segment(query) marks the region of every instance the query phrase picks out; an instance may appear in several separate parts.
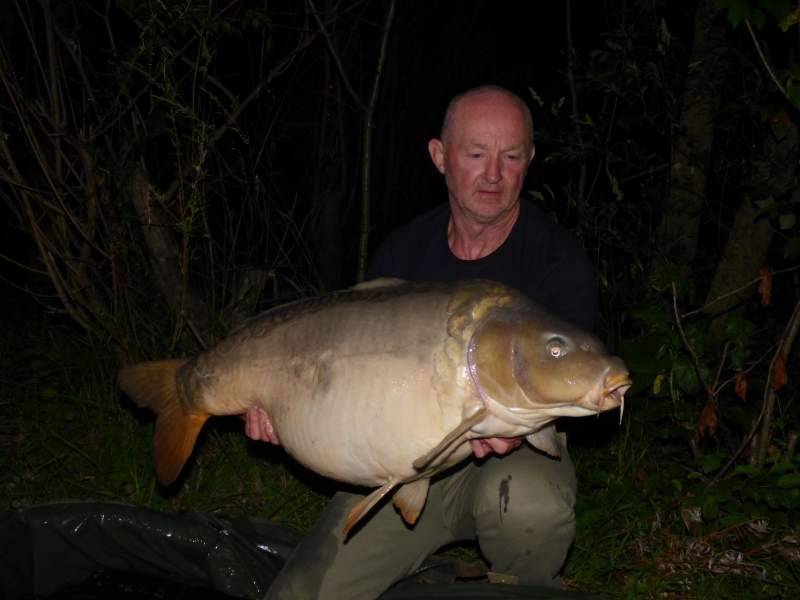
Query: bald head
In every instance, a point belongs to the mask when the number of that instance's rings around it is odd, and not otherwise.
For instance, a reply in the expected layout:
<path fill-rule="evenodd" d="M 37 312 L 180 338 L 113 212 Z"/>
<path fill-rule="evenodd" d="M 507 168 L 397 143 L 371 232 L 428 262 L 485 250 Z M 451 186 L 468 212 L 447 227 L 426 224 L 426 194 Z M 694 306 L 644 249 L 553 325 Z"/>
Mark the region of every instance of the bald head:
<path fill-rule="evenodd" d="M 471 101 L 484 100 L 495 100 L 508 103 L 511 107 L 516 106 L 521 113 L 528 128 L 531 147 L 533 143 L 533 124 L 530 110 L 526 103 L 517 95 L 502 87 L 494 85 L 486 85 L 471 89 L 461 93 L 452 99 L 447 108 L 439 137 L 446 146 L 461 107 Z"/>

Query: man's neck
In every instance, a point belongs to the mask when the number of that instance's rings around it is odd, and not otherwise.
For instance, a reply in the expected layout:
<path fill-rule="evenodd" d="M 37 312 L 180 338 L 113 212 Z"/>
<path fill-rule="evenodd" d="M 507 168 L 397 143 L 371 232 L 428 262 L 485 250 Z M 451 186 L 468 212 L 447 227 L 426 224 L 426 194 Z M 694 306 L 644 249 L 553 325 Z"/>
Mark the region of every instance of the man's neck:
<path fill-rule="evenodd" d="M 514 208 L 494 222 L 482 223 L 470 218 L 451 204 L 451 215 L 448 227 L 448 241 L 450 249 L 457 258 L 464 260 L 475 260 L 489 255 L 502 245 L 508 237 L 519 215 L 520 208 L 519 201 Z"/>

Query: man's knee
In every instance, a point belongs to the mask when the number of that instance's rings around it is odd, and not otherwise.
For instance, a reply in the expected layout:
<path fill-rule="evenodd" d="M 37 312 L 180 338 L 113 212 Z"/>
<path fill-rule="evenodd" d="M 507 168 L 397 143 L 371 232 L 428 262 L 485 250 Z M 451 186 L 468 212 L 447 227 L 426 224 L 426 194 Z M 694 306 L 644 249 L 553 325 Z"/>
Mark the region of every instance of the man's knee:
<path fill-rule="evenodd" d="M 485 477 L 480 492 L 481 498 L 476 507 L 476 532 L 480 536 L 483 530 L 496 530 L 498 534 L 509 540 L 527 536 L 551 536 L 559 532 L 568 532 L 574 530 L 575 513 L 574 508 L 575 497 L 574 490 L 568 483 L 547 477 L 546 473 L 515 470 L 515 472 L 499 474 L 493 480 Z"/>
<path fill-rule="evenodd" d="M 474 507 L 476 534 L 483 552 L 494 570 L 517 575 L 522 583 L 551 586 L 564 561 L 575 534 L 575 481 L 572 466 L 568 459 L 562 464 L 540 455 L 530 456 L 524 454 L 506 463 L 508 457 L 498 460 L 482 475 Z M 518 452 L 532 452 L 525 448 Z"/>

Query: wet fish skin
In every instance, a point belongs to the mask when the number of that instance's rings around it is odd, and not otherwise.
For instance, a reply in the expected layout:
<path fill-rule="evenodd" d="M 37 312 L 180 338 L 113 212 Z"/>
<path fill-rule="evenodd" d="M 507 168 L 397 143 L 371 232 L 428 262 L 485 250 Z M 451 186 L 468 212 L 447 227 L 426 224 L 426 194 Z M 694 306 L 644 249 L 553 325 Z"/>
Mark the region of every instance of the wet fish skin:
<path fill-rule="evenodd" d="M 302 464 L 321 474 L 348 483 L 381 487 L 354 510 L 348 530 L 384 495 L 402 484 L 395 498 L 405 518 L 412 523 L 423 507 L 430 477 L 471 455 L 470 438 L 528 436 L 532 444 L 556 455 L 560 448 L 553 429 L 544 427 L 560 415 L 588 415 L 619 407 L 630 382 L 623 362 L 609 355 L 598 338 L 552 313 L 510 287 L 484 280 L 439 284 L 378 280 L 354 289 L 286 305 L 253 318 L 215 346 L 193 358 L 128 365 L 119 374 L 120 387 L 140 406 L 148 406 L 159 413 L 154 439 L 157 475 L 165 485 L 177 478 L 206 419 L 212 415 L 243 414 L 256 404 L 265 409 L 285 450 Z"/>

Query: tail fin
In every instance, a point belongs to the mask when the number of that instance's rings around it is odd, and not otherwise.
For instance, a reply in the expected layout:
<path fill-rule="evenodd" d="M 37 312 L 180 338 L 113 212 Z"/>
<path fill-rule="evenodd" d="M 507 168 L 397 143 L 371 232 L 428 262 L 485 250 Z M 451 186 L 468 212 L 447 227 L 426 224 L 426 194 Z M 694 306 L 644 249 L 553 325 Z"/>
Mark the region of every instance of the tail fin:
<path fill-rule="evenodd" d="M 179 396 L 177 386 L 177 371 L 189 359 L 176 359 L 130 365 L 123 368 L 118 375 L 118 382 L 123 391 L 140 407 L 147 407 L 158 413 L 154 437 L 154 449 L 156 472 L 159 481 L 165 485 L 169 485 L 177 478 L 185 463 L 191 453 L 200 430 L 210 415 L 206 413 L 189 413 L 183 405 Z"/>

